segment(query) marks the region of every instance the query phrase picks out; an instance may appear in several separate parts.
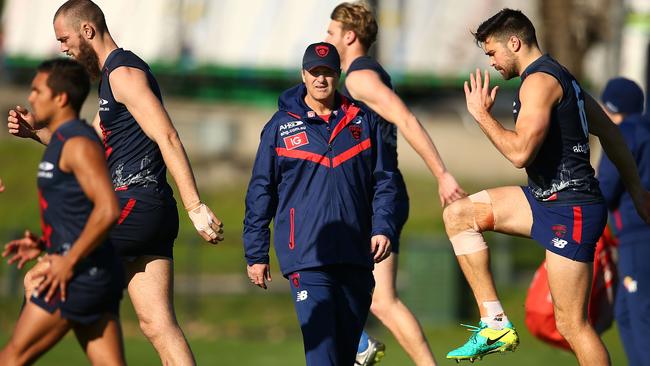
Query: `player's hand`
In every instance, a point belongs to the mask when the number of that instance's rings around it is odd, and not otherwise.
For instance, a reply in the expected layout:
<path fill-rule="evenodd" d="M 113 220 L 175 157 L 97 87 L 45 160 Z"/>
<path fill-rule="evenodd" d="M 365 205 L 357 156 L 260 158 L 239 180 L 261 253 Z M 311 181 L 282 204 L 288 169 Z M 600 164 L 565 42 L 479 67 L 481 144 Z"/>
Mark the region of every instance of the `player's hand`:
<path fill-rule="evenodd" d="M 483 81 L 481 77 L 481 71 L 477 68 L 475 73 L 470 73 L 470 82 L 465 81 L 464 88 L 468 112 L 474 117 L 477 121 L 481 115 L 485 113 L 489 113 L 494 103 L 499 86 L 495 86 L 490 92 L 489 85 L 489 74 L 486 69 Z"/>
<path fill-rule="evenodd" d="M 49 267 L 51 262 L 39 260 L 37 264 L 28 271 L 25 275 L 24 279 L 24 283 L 25 295 L 29 297 L 36 293 L 36 291 L 43 281 L 45 277 L 45 272 Z"/>
<path fill-rule="evenodd" d="M 5 189 L 5 187 L 0 177 L 0 192 L 3 192 Z"/>
<path fill-rule="evenodd" d="M 373 255 L 373 259 L 375 263 L 379 263 L 385 259 L 390 255 L 391 251 L 391 244 L 390 240 L 387 236 L 383 235 L 376 235 L 371 238 L 371 252 Z"/>
<path fill-rule="evenodd" d="M 9 110 L 7 121 L 8 132 L 15 136 L 23 138 L 30 138 L 38 140 L 36 133 L 35 124 L 35 119 L 33 114 L 21 106 L 17 106 L 14 108 Z"/>
<path fill-rule="evenodd" d="M 255 285 L 264 289 L 268 289 L 265 281 L 272 281 L 270 269 L 270 265 L 266 264 L 258 263 L 260 264 L 247 265 L 247 274 L 250 281 Z"/>
<path fill-rule="evenodd" d="M 188 211 L 189 216 L 198 233 L 207 241 L 213 244 L 216 244 L 224 239 L 223 232 L 223 224 L 204 203 L 200 203 L 197 207 Z"/>
<path fill-rule="evenodd" d="M 49 266 L 43 270 L 43 281 L 38 287 L 37 291 L 39 296 L 46 291 L 45 300 L 48 303 L 59 290 L 61 300 L 66 301 L 66 288 L 67 284 L 71 279 L 74 273 L 74 264 L 65 256 L 50 254 L 43 257 L 41 261 L 49 262 Z"/>
<path fill-rule="evenodd" d="M 459 199 L 467 196 L 467 193 L 462 189 L 453 176 L 449 172 L 445 172 L 438 180 L 438 190 L 440 201 L 443 208 L 455 201 Z"/>
<path fill-rule="evenodd" d="M 14 240 L 6 244 L 2 253 L 3 258 L 9 257 L 8 264 L 12 264 L 18 261 L 17 268 L 22 269 L 26 262 L 37 258 L 42 253 L 42 247 L 39 239 L 28 230 L 25 230 L 23 238 Z"/>

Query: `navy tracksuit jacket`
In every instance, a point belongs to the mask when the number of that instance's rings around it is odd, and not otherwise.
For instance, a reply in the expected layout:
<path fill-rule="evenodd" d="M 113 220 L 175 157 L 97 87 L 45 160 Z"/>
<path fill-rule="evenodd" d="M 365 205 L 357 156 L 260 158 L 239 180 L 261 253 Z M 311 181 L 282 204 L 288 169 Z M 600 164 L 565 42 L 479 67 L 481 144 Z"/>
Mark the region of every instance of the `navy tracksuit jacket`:
<path fill-rule="evenodd" d="M 282 273 L 286 276 L 296 270 L 338 264 L 346 264 L 373 268 L 373 262 L 370 249 L 370 236 L 382 234 L 394 239 L 396 232 L 394 216 L 396 195 L 395 172 L 396 162 L 393 155 L 386 153 L 375 115 L 353 104 L 337 93 L 338 108 L 333 112 L 328 124 L 307 107 L 303 99 L 307 89 L 301 84 L 284 92 L 279 99 L 279 109 L 263 129 L 260 143 L 247 193 L 243 238 L 247 263 L 269 263 L 270 221 L 274 219 L 274 242 Z"/>
<path fill-rule="evenodd" d="M 302 331 L 307 365 L 353 365 L 359 339 L 369 311 L 374 283 L 372 274 L 373 262 L 370 246 L 371 236 L 381 234 L 394 241 L 397 233 L 395 208 L 398 192 L 395 154 L 389 154 L 375 115 L 337 94 L 336 99 L 337 106 L 326 122 L 305 104 L 306 87 L 302 84 L 284 92 L 279 99 L 279 110 L 264 128 L 247 194 L 243 239 L 248 264 L 269 262 L 270 220 L 274 219 L 274 244 L 283 275 L 289 278 L 296 312 Z"/>
<path fill-rule="evenodd" d="M 600 188 L 611 211 L 619 243 L 619 260 L 618 267 L 620 283 L 618 285 L 615 307 L 615 316 L 624 348 L 630 365 L 650 365 L 650 360 L 647 356 L 647 331 L 650 327 L 650 266 L 646 263 L 650 257 L 650 226 L 645 223 L 637 213 L 630 195 L 625 189 L 619 174 L 612 162 L 603 154 L 599 167 Z M 621 124 L 620 129 L 627 144 L 635 159 L 643 187 L 650 191 L 650 116 L 628 115 Z"/>

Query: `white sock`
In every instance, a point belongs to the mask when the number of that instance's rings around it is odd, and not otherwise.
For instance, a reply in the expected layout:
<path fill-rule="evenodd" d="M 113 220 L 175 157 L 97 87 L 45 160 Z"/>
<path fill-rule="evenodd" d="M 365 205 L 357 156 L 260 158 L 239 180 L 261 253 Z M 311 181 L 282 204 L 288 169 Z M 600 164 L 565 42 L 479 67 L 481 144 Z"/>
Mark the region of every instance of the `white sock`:
<path fill-rule="evenodd" d="M 490 301 L 482 303 L 487 312 L 487 316 L 480 318 L 489 328 L 499 330 L 503 329 L 508 322 L 508 319 L 501 305 L 500 301 Z"/>

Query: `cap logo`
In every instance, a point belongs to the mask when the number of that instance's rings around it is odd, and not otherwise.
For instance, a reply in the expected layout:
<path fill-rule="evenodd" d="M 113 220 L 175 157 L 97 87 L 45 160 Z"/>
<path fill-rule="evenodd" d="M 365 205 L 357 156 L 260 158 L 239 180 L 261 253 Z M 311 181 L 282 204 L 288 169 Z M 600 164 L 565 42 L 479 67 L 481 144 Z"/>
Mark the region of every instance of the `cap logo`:
<path fill-rule="evenodd" d="M 329 52 L 329 47 L 328 47 L 324 45 L 319 45 L 315 47 L 316 54 L 320 57 L 323 58 L 327 56 Z"/>

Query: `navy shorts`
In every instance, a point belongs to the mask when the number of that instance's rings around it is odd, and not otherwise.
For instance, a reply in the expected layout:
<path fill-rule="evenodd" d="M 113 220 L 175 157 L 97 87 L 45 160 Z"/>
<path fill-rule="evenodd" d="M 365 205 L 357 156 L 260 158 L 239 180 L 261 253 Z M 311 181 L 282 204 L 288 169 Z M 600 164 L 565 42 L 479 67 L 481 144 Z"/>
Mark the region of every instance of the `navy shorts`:
<path fill-rule="evenodd" d="M 154 203 L 147 200 L 140 200 L 136 198 L 130 198 L 120 197 L 121 214 L 116 225 L 112 229 L 109 235 L 115 249 L 119 256 L 128 260 L 141 256 L 158 256 L 168 258 L 173 258 L 173 245 L 179 231 L 179 218 L 175 202 L 167 203 Z"/>
<path fill-rule="evenodd" d="M 372 293 L 375 283 L 371 270 L 367 268 L 344 265 L 333 265 L 296 271 L 289 275 L 291 290 L 295 308 L 302 332 L 306 359 L 306 365 L 312 366 L 327 365 L 339 365 L 344 366 L 353 365 L 360 337 L 368 315 L 372 299 Z"/>
<path fill-rule="evenodd" d="M 119 307 L 124 286 L 124 272 L 121 262 L 116 256 L 114 266 L 106 267 L 85 266 L 78 269 L 66 289 L 66 301 L 62 303 L 58 289 L 48 303 L 44 298 L 47 293 L 42 293 L 40 297 L 30 296 L 31 302 L 52 314 L 60 309 L 61 317 L 80 324 L 87 325 L 98 321 L 107 313 L 119 316 Z"/>
<path fill-rule="evenodd" d="M 598 203 L 567 205 L 544 205 L 537 200 L 527 187 L 521 187 L 532 210 L 533 223 L 531 231 L 531 237 L 546 249 L 552 252 L 572 260 L 582 262 L 594 262 L 595 245 L 603 232 L 607 221 L 607 209 L 605 203 Z"/>

